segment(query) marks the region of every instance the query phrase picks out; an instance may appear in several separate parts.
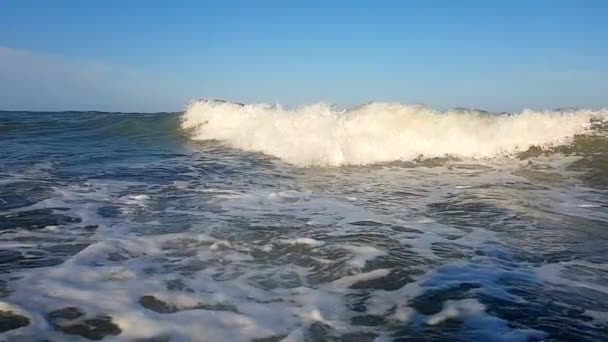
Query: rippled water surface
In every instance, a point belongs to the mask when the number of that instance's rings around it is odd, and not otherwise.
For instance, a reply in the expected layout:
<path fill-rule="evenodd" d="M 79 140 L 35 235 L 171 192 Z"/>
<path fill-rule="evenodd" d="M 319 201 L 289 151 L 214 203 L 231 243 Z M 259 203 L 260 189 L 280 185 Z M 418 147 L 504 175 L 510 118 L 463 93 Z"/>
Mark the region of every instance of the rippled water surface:
<path fill-rule="evenodd" d="M 192 141 L 179 127 L 178 114 L 20 113 L 0 112 L 0 339 L 11 341 L 48 340 L 195 341 L 608 341 L 608 145 L 603 137 L 579 136 L 574 144 L 548 154 L 532 150 L 515 158 L 477 160 L 438 158 L 364 166 L 320 167 L 295 167 L 271 156 L 229 148 L 219 141 Z"/>

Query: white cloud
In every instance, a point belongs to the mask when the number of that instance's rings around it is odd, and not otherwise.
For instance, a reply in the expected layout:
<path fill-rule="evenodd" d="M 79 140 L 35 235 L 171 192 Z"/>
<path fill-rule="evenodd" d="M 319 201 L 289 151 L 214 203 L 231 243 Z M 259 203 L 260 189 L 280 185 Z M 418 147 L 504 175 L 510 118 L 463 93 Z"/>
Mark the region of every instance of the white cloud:
<path fill-rule="evenodd" d="M 77 61 L 57 56 L 0 46 L 0 109 L 27 110 L 97 110 L 120 111 L 151 111 L 180 110 L 185 104 L 187 97 L 176 94 L 177 82 L 169 77 L 155 75 L 132 69 L 99 63 Z"/>

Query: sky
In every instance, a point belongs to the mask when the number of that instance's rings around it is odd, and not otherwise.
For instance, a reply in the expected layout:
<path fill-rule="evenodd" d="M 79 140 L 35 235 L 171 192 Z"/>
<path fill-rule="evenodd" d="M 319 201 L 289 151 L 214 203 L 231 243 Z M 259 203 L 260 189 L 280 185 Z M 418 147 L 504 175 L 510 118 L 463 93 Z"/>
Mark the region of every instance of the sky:
<path fill-rule="evenodd" d="M 181 111 L 194 98 L 218 98 L 232 101 L 278 103 L 289 107 L 325 101 L 345 108 L 375 100 L 429 105 L 441 109 L 456 107 L 478 108 L 494 111 L 519 111 L 524 108 L 547 109 L 562 107 L 608 107 L 608 0 L 544 0 L 476 1 L 472 0 L 332 1 L 247 1 L 61 0 L 45 1 L 23 0 L 0 0 L 0 110 L 19 110 Z"/>

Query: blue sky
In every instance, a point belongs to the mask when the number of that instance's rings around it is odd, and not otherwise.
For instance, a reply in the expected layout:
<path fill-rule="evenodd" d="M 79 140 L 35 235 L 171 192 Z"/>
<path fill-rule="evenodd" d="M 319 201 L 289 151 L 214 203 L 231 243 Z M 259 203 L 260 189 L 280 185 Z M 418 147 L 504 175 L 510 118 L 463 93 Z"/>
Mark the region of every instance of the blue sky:
<path fill-rule="evenodd" d="M 599 0 L 423 1 L 186 1 L 0 0 L 0 109 L 47 110 L 87 109 L 125 111 L 150 111 L 181 110 L 191 98 L 214 97 L 243 102 L 271 102 L 292 106 L 321 101 L 349 106 L 373 100 L 427 104 L 439 108 L 463 106 L 499 111 L 518 111 L 523 108 L 588 107 L 608 107 L 608 1 Z"/>

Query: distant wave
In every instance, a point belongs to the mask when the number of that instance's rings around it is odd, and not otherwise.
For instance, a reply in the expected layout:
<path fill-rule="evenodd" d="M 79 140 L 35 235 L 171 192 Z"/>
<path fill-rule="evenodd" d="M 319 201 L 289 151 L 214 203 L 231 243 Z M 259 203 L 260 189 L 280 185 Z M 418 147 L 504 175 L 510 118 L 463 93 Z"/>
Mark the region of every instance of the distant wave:
<path fill-rule="evenodd" d="M 92 138 L 109 136 L 130 138 L 139 137 L 157 138 L 169 135 L 176 135 L 181 133 L 178 113 L 117 113 L 92 111 L 86 112 L 71 111 L 59 112 L 12 112 L 6 111 L 0 113 L 0 134 L 7 134 L 11 133 L 20 135 L 43 136 L 69 136 L 82 138 L 84 136 Z"/>
<path fill-rule="evenodd" d="M 348 110 L 338 110 L 326 104 L 317 104 L 305 106 L 292 110 L 266 104 L 240 104 L 221 101 L 193 101 L 181 118 L 181 127 L 192 131 L 192 138 L 196 140 L 220 140 L 236 148 L 251 151 L 257 151 L 280 158 L 289 163 L 302 166 L 317 165 L 321 166 L 360 165 L 395 161 L 448 156 L 467 158 L 490 158 L 513 155 L 533 147 L 545 149 L 570 143 L 575 136 L 588 132 L 593 126 L 602 125 L 608 122 L 608 110 L 576 110 L 538 111 L 527 110 L 516 114 L 493 114 L 476 110 L 457 109 L 442 112 L 422 106 L 393 103 L 371 103 Z"/>

